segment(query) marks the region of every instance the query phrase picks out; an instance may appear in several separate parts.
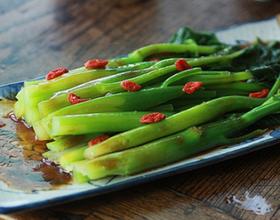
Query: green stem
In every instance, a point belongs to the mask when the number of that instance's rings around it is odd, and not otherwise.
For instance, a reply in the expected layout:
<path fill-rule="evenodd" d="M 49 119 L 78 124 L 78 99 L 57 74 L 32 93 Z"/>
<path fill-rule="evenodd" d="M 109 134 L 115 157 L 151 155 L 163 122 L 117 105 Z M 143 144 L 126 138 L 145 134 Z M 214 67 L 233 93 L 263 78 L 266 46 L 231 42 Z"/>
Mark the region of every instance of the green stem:
<path fill-rule="evenodd" d="M 247 92 L 259 91 L 264 88 L 264 85 L 259 83 L 255 83 L 241 82 L 233 82 L 235 83 L 217 84 L 211 85 L 207 85 L 207 89 L 214 90 L 235 90 Z"/>
<path fill-rule="evenodd" d="M 90 113 L 111 112 L 134 111 L 143 111 L 147 110 L 152 107 L 157 106 L 168 101 L 181 96 L 185 94 L 182 91 L 181 87 L 170 87 L 166 88 L 158 88 L 146 89 L 139 91 L 136 93 L 123 93 L 115 94 L 108 96 L 101 97 L 77 104 L 66 107 L 54 112 L 41 120 L 37 122 L 33 125 L 39 140 L 47 140 L 50 138 L 47 134 L 48 127 L 51 121 L 52 117 L 62 115 L 86 114 Z"/>
<path fill-rule="evenodd" d="M 241 131 L 261 118 L 280 110 L 280 101 L 279 97 L 273 97 L 273 99 L 259 106 L 237 118 L 228 120 L 221 122 L 216 122 L 198 127 L 192 127 L 170 136 L 130 149 L 105 155 L 91 160 L 84 160 L 71 164 L 75 174 L 79 174 L 87 178 L 92 180 L 114 175 L 123 175 L 121 176 L 131 175 L 165 165 L 178 161 L 203 151 L 222 145 L 235 143 L 239 141 L 242 141 L 247 138 L 251 138 L 263 133 L 264 131 L 257 130 L 242 136 L 232 138 L 228 138 L 228 135 Z M 89 149 L 86 149 L 86 156 Z"/>
<path fill-rule="evenodd" d="M 280 78 L 279 76 L 276 80 L 276 81 L 270 91 L 267 97 L 268 98 L 272 97 L 275 93 L 276 94 L 279 89 L 280 85 Z"/>
<path fill-rule="evenodd" d="M 99 156 L 133 147 L 143 144 L 156 139 L 162 137 L 175 133 L 192 126 L 204 123 L 213 119 L 225 113 L 238 110 L 251 108 L 255 107 L 265 101 L 261 99 L 254 99 L 246 97 L 238 96 L 229 96 L 226 97 L 215 99 L 208 102 L 205 102 L 192 108 L 186 110 L 173 115 L 162 121 L 158 123 L 148 125 L 125 132 L 119 135 L 116 135 L 90 149 L 87 149 L 85 153 L 85 157 L 90 159 L 91 158 L 99 157 Z"/>
<path fill-rule="evenodd" d="M 85 150 L 88 146 L 87 145 L 84 145 L 80 146 L 76 146 L 69 149 L 64 150 L 60 152 L 55 152 L 49 151 L 44 153 L 43 156 L 49 160 L 50 160 L 58 164 L 63 168 L 68 171 L 71 171 L 72 169 L 71 163 L 78 161 L 85 159 L 84 158 L 83 154 Z"/>
<path fill-rule="evenodd" d="M 162 84 L 161 86 L 162 88 L 166 87 L 175 82 L 181 79 L 185 79 L 185 78 L 202 72 L 202 69 L 200 68 L 192 68 L 194 69 L 190 69 L 183 71 L 182 71 L 173 75 L 165 80 Z"/>
<path fill-rule="evenodd" d="M 144 61 L 146 62 L 142 62 L 131 64 L 126 65 L 115 68 L 109 68 L 109 70 L 114 70 L 118 72 L 118 73 L 123 72 L 138 70 L 145 69 L 150 67 L 154 65 L 157 62 L 151 61 Z"/>
<path fill-rule="evenodd" d="M 48 100 L 43 102 L 39 103 L 39 110 L 42 115 L 45 116 L 58 109 L 68 106 L 69 104 L 67 101 L 67 95 L 69 92 L 73 92 L 78 95 L 85 98 L 92 98 L 99 97 L 107 93 L 114 93 L 122 91 L 120 84 L 116 82 L 111 84 L 104 81 L 97 85 L 95 81 L 92 85 L 88 84 L 83 88 L 79 87 L 60 93 Z M 130 77 L 129 79 L 139 84 L 148 84 L 152 80 L 156 79 L 176 71 L 174 63 L 178 58 L 174 59 L 174 58 L 161 61 L 155 64 L 146 72 L 142 75 L 140 74 L 135 77 Z M 195 58 L 188 61 L 190 65 L 194 67 L 198 66 L 202 66 L 207 64 L 223 62 L 228 62 L 242 54 L 242 51 L 240 51 L 227 55 L 218 55 L 206 57 Z M 214 79 L 214 83 L 218 82 L 218 78 Z M 230 81 L 229 79 L 224 81 Z M 120 79 L 117 80 L 120 81 Z"/>
<path fill-rule="evenodd" d="M 232 73 L 230 74 L 226 73 L 223 75 L 198 75 L 190 76 L 188 80 L 191 81 L 199 81 L 204 83 L 204 85 L 208 85 L 219 84 L 235 82 L 251 79 L 253 78 L 253 76 L 250 72 L 244 71 L 246 72 L 240 72 Z M 180 83 L 184 83 L 186 82 L 182 82 Z"/>
<path fill-rule="evenodd" d="M 127 64 L 140 62 L 144 61 L 145 58 L 150 56 L 154 54 L 167 53 L 171 53 L 180 54 L 184 53 L 203 54 L 210 54 L 216 52 L 218 48 L 215 46 L 204 46 L 193 44 L 177 44 L 167 43 L 163 43 L 161 44 L 154 44 L 143 47 L 134 51 L 127 56 L 128 57 L 114 59 L 110 60 L 108 66 L 110 67 L 114 67 L 121 66 Z"/>
<path fill-rule="evenodd" d="M 60 152 L 66 149 L 73 147 L 82 145 L 86 145 L 88 141 L 94 137 L 95 136 L 97 136 L 97 134 L 88 134 L 86 135 L 73 135 L 69 136 L 57 137 L 54 141 L 47 143 L 47 148 L 52 151 L 55 152 Z"/>
<path fill-rule="evenodd" d="M 52 137 L 56 136 L 73 135 L 77 135 L 95 133 L 108 133 L 121 132 L 136 128 L 142 126 L 140 119 L 141 117 L 150 112 L 116 112 L 112 113 L 100 113 L 88 114 L 76 115 L 56 116 L 52 118 L 50 129 L 48 132 Z M 169 113 L 165 113 L 166 115 L 170 115 Z"/>

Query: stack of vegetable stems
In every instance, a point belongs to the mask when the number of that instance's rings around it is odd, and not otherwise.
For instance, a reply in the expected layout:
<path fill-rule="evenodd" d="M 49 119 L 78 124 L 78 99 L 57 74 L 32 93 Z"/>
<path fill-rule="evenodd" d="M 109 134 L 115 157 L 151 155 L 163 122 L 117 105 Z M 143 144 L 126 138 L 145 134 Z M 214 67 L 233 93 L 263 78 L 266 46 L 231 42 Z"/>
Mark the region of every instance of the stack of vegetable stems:
<path fill-rule="evenodd" d="M 251 51 L 258 52 L 258 43 L 248 48 L 234 47 L 220 43 L 213 34 L 194 32 L 186 28 L 180 30 L 174 35 L 169 43 L 152 44 L 133 51 L 128 56 L 109 60 L 105 68 L 95 69 L 80 67 L 51 80 L 44 79 L 25 82 L 23 87 L 18 94 L 14 111 L 17 117 L 25 120 L 34 130 L 39 140 L 48 140 L 47 148 L 50 150 L 43 155 L 73 174 L 74 180 L 81 182 L 97 179 L 113 175 L 131 175 L 175 162 L 197 153 L 220 145 L 236 143 L 263 133 L 261 129 L 245 130 L 251 125 L 263 118 L 280 110 L 280 99 L 277 93 L 280 85 L 277 72 L 272 68 L 270 72 L 274 76 L 268 79 L 261 80 L 254 70 L 247 67 L 253 64 L 235 67 Z M 141 118 L 153 112 L 160 112 L 167 118 L 155 123 L 147 124 L 141 123 Z M 189 94 L 184 91 L 183 86 L 190 82 L 200 82 L 203 86 L 199 90 Z M 141 86 L 141 90 L 133 92 L 126 91 L 122 84 L 125 80 Z M 257 92 L 270 88 L 270 93 L 262 97 L 248 97 L 252 93 Z M 69 94 L 74 94 L 85 101 L 73 104 L 69 101 Z M 89 143 L 105 134 L 111 137 L 91 146 Z M 190 67 L 182 69 L 178 67 L 179 61 Z M 239 113 L 238 116 L 228 116 L 229 113 Z M 271 82 L 275 82 L 273 87 Z"/>

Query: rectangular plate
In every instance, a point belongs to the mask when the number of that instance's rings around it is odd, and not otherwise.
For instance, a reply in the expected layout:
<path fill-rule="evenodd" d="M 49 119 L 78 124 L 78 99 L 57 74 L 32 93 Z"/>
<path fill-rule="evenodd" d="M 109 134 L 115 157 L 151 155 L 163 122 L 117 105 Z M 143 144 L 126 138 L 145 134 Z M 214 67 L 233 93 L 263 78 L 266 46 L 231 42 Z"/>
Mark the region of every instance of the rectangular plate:
<path fill-rule="evenodd" d="M 118 177 L 108 178 L 79 185 L 69 185 L 53 190 L 37 190 L 28 193 L 19 191 L 11 188 L 0 181 L 0 213 L 8 213 L 43 207 L 85 198 L 118 190 L 138 184 L 192 170 L 215 163 L 242 155 L 270 146 L 280 141 L 280 128 L 257 138 L 238 144 L 214 150 L 210 152 L 157 169 L 151 171 L 128 177 Z M 245 24 L 217 32 L 218 37 L 223 41 L 229 43 L 233 43 L 239 39 L 251 41 L 258 36 L 265 40 L 280 39 L 280 31 L 276 19 L 269 20 Z M 0 86 L 0 97 L 13 99 L 24 83 L 19 82 L 6 85 Z"/>

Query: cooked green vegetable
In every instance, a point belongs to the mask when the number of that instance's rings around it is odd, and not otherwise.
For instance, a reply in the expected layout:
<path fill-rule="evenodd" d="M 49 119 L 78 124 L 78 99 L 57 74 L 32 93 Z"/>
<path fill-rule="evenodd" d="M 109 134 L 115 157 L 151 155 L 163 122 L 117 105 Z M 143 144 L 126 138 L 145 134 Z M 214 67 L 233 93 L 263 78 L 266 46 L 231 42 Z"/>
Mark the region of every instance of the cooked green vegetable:
<path fill-rule="evenodd" d="M 78 95 L 84 98 L 94 98 L 102 96 L 108 93 L 115 93 L 119 92 L 124 91 L 119 82 L 105 83 L 99 82 L 101 83 L 88 84 L 87 86 L 77 87 L 72 89 L 56 95 L 48 100 L 39 103 L 39 111 L 44 117 L 52 112 L 64 107 L 65 107 L 71 104 L 67 100 L 67 96 L 69 92 L 73 92 Z M 150 83 L 151 81 L 175 72 L 177 72 L 174 63 L 177 59 L 168 59 L 167 62 L 164 60 L 159 62 L 158 68 L 154 69 L 151 69 L 151 71 L 138 76 L 133 77 L 128 79 L 141 85 L 146 83 Z M 216 55 L 207 57 L 203 57 L 190 60 L 188 62 L 192 67 L 206 65 L 210 63 L 229 62 L 242 54 L 242 51 L 240 51 L 227 55 Z M 234 81 L 235 79 L 228 74 L 220 77 L 225 81 Z M 243 73 L 242 76 L 245 75 L 244 77 L 240 77 L 240 80 L 245 80 L 252 77 L 249 73 Z M 218 78 L 208 80 L 217 82 Z"/>
<path fill-rule="evenodd" d="M 48 99 L 53 95 L 57 96 L 60 91 L 66 90 L 68 94 L 73 87 L 82 90 L 88 86 L 93 84 L 94 85 L 101 82 L 106 83 L 111 83 L 116 82 L 133 77 L 137 76 L 150 71 L 152 69 L 142 69 L 138 70 L 132 70 L 125 72 L 121 72 L 117 74 L 117 71 L 113 70 L 99 70 L 89 71 L 91 79 L 86 78 L 88 77 L 77 76 L 82 80 L 78 80 L 70 76 L 76 77 L 79 73 L 72 74 L 69 76 L 57 79 L 50 82 L 45 82 L 45 83 L 27 87 L 24 91 L 24 99 L 25 105 L 30 106 L 26 110 L 24 114 L 25 119 L 28 123 L 32 124 L 41 118 L 41 115 L 38 109 L 38 103 Z M 65 100 L 67 103 L 67 96 L 65 96 Z M 82 73 L 84 74 L 88 72 Z"/>
<path fill-rule="evenodd" d="M 207 46 L 197 45 L 196 43 L 182 44 L 163 43 L 161 44 L 154 44 L 143 47 L 134 51 L 127 56 L 128 57 L 114 59 L 109 61 L 109 67 L 115 67 L 138 62 L 144 61 L 144 59 L 154 54 L 168 53 L 179 54 L 189 53 L 198 54 L 210 54 L 214 53 L 218 51 L 219 47 L 215 46 Z"/>
<path fill-rule="evenodd" d="M 90 159 L 93 158 L 110 153 L 122 150 L 140 145 L 156 139 L 162 137 L 178 132 L 189 127 L 205 123 L 216 118 L 221 115 L 225 113 L 240 110 L 244 110 L 252 108 L 257 106 L 261 104 L 264 100 L 260 99 L 253 99 L 245 97 L 239 96 L 229 96 L 212 100 L 193 107 L 184 111 L 180 112 L 169 117 L 165 120 L 159 123 L 153 124 L 148 125 L 141 127 L 116 135 L 101 143 L 97 145 L 93 148 L 88 148 L 85 152 L 85 156 Z"/>
<path fill-rule="evenodd" d="M 97 134 L 87 134 L 85 135 L 76 135 L 64 136 L 56 137 L 54 141 L 47 143 L 47 148 L 52 151 L 55 152 L 60 152 L 66 149 L 73 147 L 82 145 L 86 145 L 88 141 L 92 139 L 95 136 L 97 136 Z"/>
<path fill-rule="evenodd" d="M 220 42 L 214 33 L 206 32 L 198 32 L 193 30 L 188 27 L 182 27 L 184 28 L 180 28 L 174 35 L 172 35 L 169 41 L 170 43 L 174 43 L 181 44 L 191 41 L 201 45 L 222 45 L 226 46 L 224 44 Z"/>
<path fill-rule="evenodd" d="M 138 112 L 125 112 L 103 113 L 85 114 L 77 115 L 55 116 L 52 119 L 50 125 L 50 130 L 47 132 L 53 137 L 57 136 L 70 135 L 75 135 L 95 133 L 106 133 L 121 132 L 133 129 L 142 125 L 139 119 L 144 115 L 149 112 Z M 165 113 L 167 115 L 171 114 Z"/>
<path fill-rule="evenodd" d="M 88 146 L 87 145 L 84 145 L 80 146 L 76 146 L 59 152 L 55 152 L 51 151 L 44 153 L 43 156 L 49 160 L 61 165 L 63 168 L 69 171 L 72 169 L 71 163 L 78 161 L 85 159 L 84 158 L 83 154 L 85 150 Z"/>
<path fill-rule="evenodd" d="M 236 132 L 241 131 L 263 117 L 280 110 L 280 99 L 278 96 L 272 98 L 262 105 L 257 107 L 237 118 L 229 119 L 225 121 L 221 121 L 212 123 L 198 127 L 194 126 L 184 131 L 135 148 L 115 153 L 110 154 L 91 160 L 83 160 L 73 164 L 74 175 L 78 174 L 87 178 L 85 179 L 97 179 L 114 175 L 130 175 L 154 168 L 172 163 L 190 156 L 194 154 L 217 146 L 236 143 L 254 137 L 263 133 L 263 130 L 256 130 L 238 137 L 235 136 Z"/>
<path fill-rule="evenodd" d="M 46 140 L 50 139 L 48 132 L 51 121 L 54 116 L 70 115 L 95 113 L 108 112 L 136 111 L 144 111 L 150 108 L 166 102 L 170 100 L 184 95 L 180 87 L 169 87 L 167 88 L 154 88 L 140 91 L 136 93 L 122 93 L 101 97 L 85 102 L 63 108 L 49 115 L 41 120 L 37 122 L 33 125 L 38 138 L 41 140 Z"/>
<path fill-rule="evenodd" d="M 213 33 L 198 32 L 185 27 L 174 34 L 168 43 L 151 44 L 135 50 L 124 57 L 109 59 L 95 59 L 87 61 L 85 66 L 69 71 L 65 67 L 48 72 L 46 79 L 27 81 L 16 97 L 18 100 L 15 105 L 14 110 L 16 116 L 25 120 L 34 130 L 39 140 L 49 140 L 46 147 L 50 150 L 43 155 L 73 174 L 74 179 L 81 182 L 113 175 L 130 175 L 172 163 L 216 146 L 236 143 L 263 133 L 263 128 L 279 125 L 280 98 L 278 92 L 280 85 L 280 43 L 276 41 L 264 42 L 260 40 L 246 45 L 228 45 L 220 42 Z M 263 122 L 264 117 L 276 123 Z"/>

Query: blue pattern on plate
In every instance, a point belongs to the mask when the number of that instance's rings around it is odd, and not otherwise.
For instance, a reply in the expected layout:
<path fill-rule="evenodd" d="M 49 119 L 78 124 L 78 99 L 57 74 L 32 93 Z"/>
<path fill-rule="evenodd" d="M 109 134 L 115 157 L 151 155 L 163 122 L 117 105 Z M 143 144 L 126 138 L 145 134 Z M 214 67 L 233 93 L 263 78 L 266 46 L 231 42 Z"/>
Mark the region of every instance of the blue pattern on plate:
<path fill-rule="evenodd" d="M 14 100 L 16 95 L 20 89 L 23 85 L 23 82 L 19 82 L 17 83 L 13 83 L 4 85 L 0 87 L 0 97 L 8 99 Z"/>
<path fill-rule="evenodd" d="M 280 129 L 279 129 L 272 131 L 270 134 L 271 136 L 275 138 L 280 139 Z"/>

